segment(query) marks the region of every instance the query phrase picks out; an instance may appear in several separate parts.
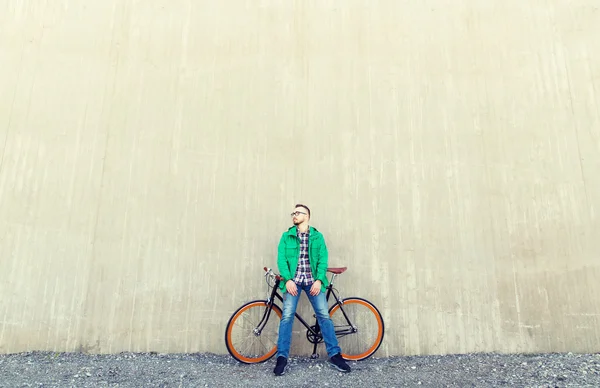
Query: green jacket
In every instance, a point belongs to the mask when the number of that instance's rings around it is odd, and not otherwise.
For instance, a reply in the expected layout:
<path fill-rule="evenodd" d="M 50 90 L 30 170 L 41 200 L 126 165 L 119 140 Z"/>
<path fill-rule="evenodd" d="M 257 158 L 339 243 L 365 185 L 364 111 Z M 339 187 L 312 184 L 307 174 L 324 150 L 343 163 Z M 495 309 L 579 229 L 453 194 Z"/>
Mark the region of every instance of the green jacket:
<path fill-rule="evenodd" d="M 278 247 L 278 256 L 277 263 L 279 272 L 283 279 L 279 286 L 283 293 L 287 292 L 285 285 L 287 281 L 293 279 L 295 275 L 299 259 L 300 240 L 297 236 L 296 230 L 296 226 L 292 226 L 282 234 Z M 323 235 L 316 228 L 309 226 L 310 233 L 309 240 L 309 260 L 313 278 L 322 282 L 321 291 L 325 292 L 329 283 L 326 274 L 328 263 L 328 252 Z"/>

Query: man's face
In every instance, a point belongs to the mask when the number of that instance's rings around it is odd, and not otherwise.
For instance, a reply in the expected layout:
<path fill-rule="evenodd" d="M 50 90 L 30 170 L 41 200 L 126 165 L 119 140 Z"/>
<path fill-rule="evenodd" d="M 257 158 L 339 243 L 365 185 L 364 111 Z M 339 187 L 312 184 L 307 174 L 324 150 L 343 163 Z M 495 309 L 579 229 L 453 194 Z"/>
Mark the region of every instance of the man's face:
<path fill-rule="evenodd" d="M 306 209 L 302 207 L 296 207 L 292 213 L 292 217 L 294 225 L 298 225 L 308 220 L 308 213 Z"/>

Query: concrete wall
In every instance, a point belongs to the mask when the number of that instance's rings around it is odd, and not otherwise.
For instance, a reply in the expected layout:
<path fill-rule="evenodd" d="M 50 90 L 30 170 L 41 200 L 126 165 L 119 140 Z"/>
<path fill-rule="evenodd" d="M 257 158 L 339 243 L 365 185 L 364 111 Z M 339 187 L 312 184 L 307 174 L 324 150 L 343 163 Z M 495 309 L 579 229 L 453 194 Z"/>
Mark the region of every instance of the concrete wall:
<path fill-rule="evenodd" d="M 37 350 L 106 352 L 137 351 L 224 353 L 223 331 L 230 314 L 245 301 L 265 296 L 262 266 L 275 266 L 276 245 L 296 201 L 312 206 L 313 224 L 326 235 L 332 266 L 348 265 L 338 284 L 343 296 L 366 296 L 381 308 L 388 329 L 379 355 L 471 352 L 600 351 L 600 72 L 600 12 L 597 1 L 436 0 L 422 1 L 246 1 L 120 0 L 60 1 L 4 0 L 0 6 L 0 353 Z M 303 331 L 294 336 L 294 353 L 308 354 Z M 307 300 L 302 299 L 300 313 L 310 313 Z"/>

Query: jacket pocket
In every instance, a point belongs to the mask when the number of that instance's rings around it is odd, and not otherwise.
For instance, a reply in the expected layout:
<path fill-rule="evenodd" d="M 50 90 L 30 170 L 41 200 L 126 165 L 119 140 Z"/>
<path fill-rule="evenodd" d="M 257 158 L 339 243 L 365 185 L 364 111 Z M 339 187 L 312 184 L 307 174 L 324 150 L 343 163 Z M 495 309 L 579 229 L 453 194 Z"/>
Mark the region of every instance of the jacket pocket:
<path fill-rule="evenodd" d="M 285 249 L 285 253 L 286 257 L 291 258 L 295 257 L 298 253 L 298 247 L 286 247 Z"/>

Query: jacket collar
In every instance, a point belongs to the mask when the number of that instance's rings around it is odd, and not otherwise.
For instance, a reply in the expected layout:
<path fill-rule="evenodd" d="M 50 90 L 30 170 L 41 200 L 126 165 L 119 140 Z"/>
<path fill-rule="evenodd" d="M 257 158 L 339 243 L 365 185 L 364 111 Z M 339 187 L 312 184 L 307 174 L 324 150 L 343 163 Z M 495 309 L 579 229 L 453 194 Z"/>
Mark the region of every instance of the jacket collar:
<path fill-rule="evenodd" d="M 287 234 L 295 236 L 297 235 L 297 227 L 294 225 L 288 229 Z M 317 233 L 319 233 L 319 231 L 315 228 L 314 227 L 309 225 L 309 230 L 311 237 L 313 236 Z"/>

